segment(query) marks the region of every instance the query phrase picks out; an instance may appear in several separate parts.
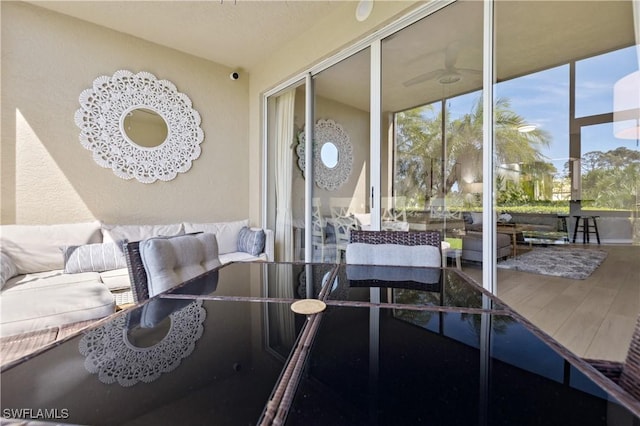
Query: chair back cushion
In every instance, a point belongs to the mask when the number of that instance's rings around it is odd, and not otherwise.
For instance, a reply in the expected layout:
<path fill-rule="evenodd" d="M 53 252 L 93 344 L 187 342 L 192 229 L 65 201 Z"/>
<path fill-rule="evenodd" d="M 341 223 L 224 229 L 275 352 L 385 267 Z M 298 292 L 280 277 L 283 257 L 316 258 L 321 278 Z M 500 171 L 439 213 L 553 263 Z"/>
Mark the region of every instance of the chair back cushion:
<path fill-rule="evenodd" d="M 428 245 L 413 245 L 413 246 L 397 244 L 381 244 L 351 243 L 347 245 L 346 254 L 346 264 L 375 265 L 409 266 L 426 267 L 441 267 L 441 255 L 439 247 Z"/>
<path fill-rule="evenodd" d="M 147 285 L 150 298 L 217 267 L 221 264 L 218 255 L 218 249 L 216 235 L 208 233 L 193 234 L 167 238 L 157 237 L 142 241 L 139 246 L 140 256 L 147 278 Z"/>

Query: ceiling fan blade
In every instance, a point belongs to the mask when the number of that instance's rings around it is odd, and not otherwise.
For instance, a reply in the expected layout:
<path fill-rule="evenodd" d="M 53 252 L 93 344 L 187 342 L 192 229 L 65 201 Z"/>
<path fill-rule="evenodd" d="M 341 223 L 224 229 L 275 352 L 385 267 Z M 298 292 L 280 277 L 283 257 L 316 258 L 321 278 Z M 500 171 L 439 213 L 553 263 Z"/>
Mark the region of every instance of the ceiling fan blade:
<path fill-rule="evenodd" d="M 445 54 L 445 69 L 450 69 L 454 68 L 457 61 L 461 46 L 460 41 L 453 41 L 447 46 Z"/>
<path fill-rule="evenodd" d="M 403 83 L 404 86 L 407 87 L 427 81 L 432 79 L 437 78 L 445 72 L 445 70 L 441 69 L 422 74 L 404 82 Z"/>

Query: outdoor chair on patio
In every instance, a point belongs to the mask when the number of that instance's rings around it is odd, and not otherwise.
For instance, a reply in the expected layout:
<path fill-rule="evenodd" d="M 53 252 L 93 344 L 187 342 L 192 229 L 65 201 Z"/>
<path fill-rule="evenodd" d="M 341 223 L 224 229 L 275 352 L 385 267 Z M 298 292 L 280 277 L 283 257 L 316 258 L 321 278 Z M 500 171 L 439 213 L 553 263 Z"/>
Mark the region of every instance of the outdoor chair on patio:
<path fill-rule="evenodd" d="M 586 360 L 604 375 L 618 385 L 635 399 L 640 401 L 640 315 L 636 322 L 636 324 L 628 352 L 624 362 L 618 362 L 603 360 L 588 359 Z"/>
<path fill-rule="evenodd" d="M 441 234 L 436 231 L 374 231 L 352 230 L 350 234 L 350 241 L 346 249 L 346 263 L 355 264 L 436 267 L 440 267 L 442 262 L 441 249 Z"/>
<path fill-rule="evenodd" d="M 126 258 L 130 277 L 134 301 L 140 303 L 160 293 L 198 276 L 221 265 L 218 255 L 218 248 L 216 235 L 211 233 L 199 233 L 168 237 L 156 237 L 136 242 L 130 242 L 125 245 Z"/>

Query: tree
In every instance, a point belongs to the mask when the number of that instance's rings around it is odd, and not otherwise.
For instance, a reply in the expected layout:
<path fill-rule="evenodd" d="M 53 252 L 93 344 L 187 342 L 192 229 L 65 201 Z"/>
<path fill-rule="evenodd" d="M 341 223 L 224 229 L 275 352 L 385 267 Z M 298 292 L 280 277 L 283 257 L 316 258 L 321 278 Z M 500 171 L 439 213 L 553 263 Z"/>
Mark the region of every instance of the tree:
<path fill-rule="evenodd" d="M 431 197 L 447 195 L 456 183 L 460 185 L 460 174 L 455 172 L 457 167 L 463 166 L 473 171 L 476 181 L 482 181 L 482 126 L 484 115 L 481 99 L 478 99 L 470 112 L 455 120 L 446 120 L 444 136 L 442 132 L 443 111 L 432 104 L 401 112 L 396 115 L 397 130 L 396 135 L 396 163 L 395 186 L 397 194 L 406 196 L 415 207 L 425 205 Z M 495 119 L 495 148 L 496 162 L 506 164 L 537 164 L 530 168 L 538 170 L 542 173 L 548 173 L 553 168 L 541 152 L 541 148 L 549 145 L 551 139 L 548 133 L 539 129 L 526 133 L 521 133 L 516 129 L 525 124 L 525 120 L 510 109 L 511 105 L 508 99 L 498 98 L 494 107 Z M 548 166 L 539 166 L 541 162 Z"/>
<path fill-rule="evenodd" d="M 582 198 L 593 203 L 592 207 L 629 210 L 634 208 L 639 201 L 638 197 L 640 192 L 640 151 L 631 150 L 625 147 L 620 147 L 606 152 L 598 151 L 593 151 L 586 153 L 582 156 L 581 168 L 582 180 Z"/>

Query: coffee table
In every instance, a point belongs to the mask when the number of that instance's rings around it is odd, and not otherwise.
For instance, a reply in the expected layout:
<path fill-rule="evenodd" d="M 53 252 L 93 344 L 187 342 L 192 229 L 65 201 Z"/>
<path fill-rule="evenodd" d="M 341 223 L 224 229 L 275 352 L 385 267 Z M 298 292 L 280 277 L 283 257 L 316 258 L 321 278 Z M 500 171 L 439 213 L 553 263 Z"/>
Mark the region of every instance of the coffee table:
<path fill-rule="evenodd" d="M 499 233 L 510 235 L 512 240 L 513 256 L 514 258 L 517 257 L 517 236 L 522 233 L 523 227 L 513 224 L 498 224 L 496 227 L 496 232 Z"/>

